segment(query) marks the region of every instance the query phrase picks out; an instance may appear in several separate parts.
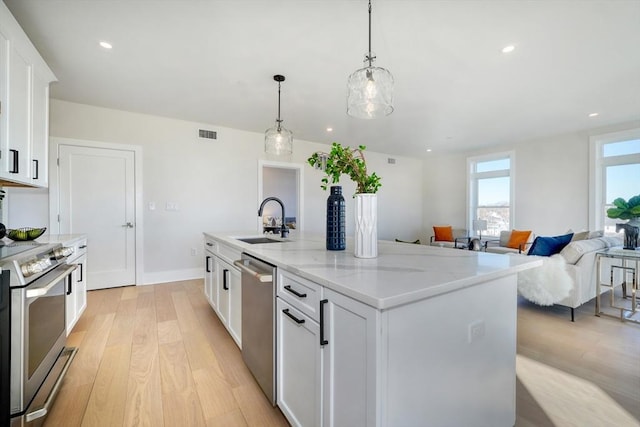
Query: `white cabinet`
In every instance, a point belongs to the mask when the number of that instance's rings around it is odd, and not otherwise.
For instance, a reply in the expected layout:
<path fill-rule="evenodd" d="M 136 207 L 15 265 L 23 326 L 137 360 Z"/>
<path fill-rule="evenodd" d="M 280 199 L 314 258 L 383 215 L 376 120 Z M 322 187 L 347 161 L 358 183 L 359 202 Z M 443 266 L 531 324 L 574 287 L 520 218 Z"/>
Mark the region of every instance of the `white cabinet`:
<path fill-rule="evenodd" d="M 216 246 L 214 241 L 206 239 L 204 248 L 205 260 L 205 275 L 204 292 L 208 302 L 217 313 L 218 297 L 217 274 L 215 258 Z"/>
<path fill-rule="evenodd" d="M 322 399 L 323 415 L 323 426 L 376 426 L 376 413 L 371 409 L 376 407 L 376 398 L 377 338 L 378 310 L 325 288 L 320 306 L 321 316 L 321 337 L 324 341 L 323 350 L 323 395 Z"/>
<path fill-rule="evenodd" d="M 49 82 L 56 80 L 53 74 L 5 5 L 0 1 L 0 179 L 15 183 L 47 187 L 47 166 L 49 103 Z"/>
<path fill-rule="evenodd" d="M 277 305 L 277 327 L 278 405 L 292 425 L 357 426 L 375 425 L 376 381 L 378 311 L 372 308 L 307 280 L 286 272 L 280 272 Z M 286 284 L 304 297 L 292 296 L 301 300 L 294 301 L 290 292 L 283 290 Z M 307 298 L 317 300 L 312 310 Z"/>
<path fill-rule="evenodd" d="M 229 332 L 232 337 L 239 347 L 241 347 L 241 338 L 242 326 L 241 322 L 242 304 L 242 295 L 241 274 L 239 270 L 226 261 L 216 257 L 216 267 L 218 279 L 218 316 Z"/>
<path fill-rule="evenodd" d="M 319 344 L 319 324 L 315 321 L 280 298 L 277 298 L 277 375 L 277 404 L 293 426 L 320 426 L 322 411 L 322 378 L 321 374 L 322 360 L 322 350 Z"/>
<path fill-rule="evenodd" d="M 78 240 L 63 243 L 63 246 L 73 247 L 74 252 L 67 260 L 67 264 L 75 264 L 77 267 L 68 279 L 65 302 L 66 306 L 66 331 L 68 336 L 86 308 L 87 298 L 86 299 L 87 287 L 86 275 L 87 271 L 87 242 L 86 237 Z"/>
<path fill-rule="evenodd" d="M 41 70 L 35 69 L 33 76 L 31 135 L 31 151 L 29 168 L 31 184 L 35 186 L 48 187 L 48 146 L 49 124 L 49 79 Z"/>
<path fill-rule="evenodd" d="M 242 336 L 242 293 L 241 274 L 239 269 L 233 265 L 233 261 L 240 259 L 241 253 L 234 249 L 209 239 L 205 239 L 205 287 L 204 291 L 210 304 L 238 346 L 241 348 Z"/>

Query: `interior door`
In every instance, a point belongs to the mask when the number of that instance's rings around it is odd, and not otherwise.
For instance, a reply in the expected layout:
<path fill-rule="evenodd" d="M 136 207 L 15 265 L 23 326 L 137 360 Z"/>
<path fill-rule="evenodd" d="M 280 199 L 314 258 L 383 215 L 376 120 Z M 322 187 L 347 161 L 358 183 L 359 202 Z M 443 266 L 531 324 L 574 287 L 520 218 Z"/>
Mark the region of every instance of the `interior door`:
<path fill-rule="evenodd" d="M 59 149 L 59 218 L 61 234 L 87 234 L 91 261 L 87 274 L 87 289 L 100 289 L 135 284 L 135 179 L 135 155 L 134 151 L 66 145 L 60 144 Z"/>

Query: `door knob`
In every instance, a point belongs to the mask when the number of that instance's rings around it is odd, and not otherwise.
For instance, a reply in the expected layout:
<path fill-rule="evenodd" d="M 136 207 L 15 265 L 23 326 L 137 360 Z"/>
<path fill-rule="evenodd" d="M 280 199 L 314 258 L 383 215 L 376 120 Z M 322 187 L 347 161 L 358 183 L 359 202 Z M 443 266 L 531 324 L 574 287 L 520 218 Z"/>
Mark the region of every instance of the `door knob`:
<path fill-rule="evenodd" d="M 134 228 L 134 225 L 130 222 L 125 223 L 127 224 L 122 225 L 122 227 L 133 228 Z"/>

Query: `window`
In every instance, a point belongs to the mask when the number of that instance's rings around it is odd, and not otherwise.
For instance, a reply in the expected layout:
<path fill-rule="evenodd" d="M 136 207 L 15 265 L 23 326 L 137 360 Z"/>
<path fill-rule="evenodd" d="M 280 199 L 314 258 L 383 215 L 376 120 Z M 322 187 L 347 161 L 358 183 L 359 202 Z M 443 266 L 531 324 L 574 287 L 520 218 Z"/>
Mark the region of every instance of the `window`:
<path fill-rule="evenodd" d="M 640 194 L 640 129 L 591 137 L 592 147 L 592 198 L 590 218 L 590 226 L 598 230 L 604 229 L 605 234 L 615 234 L 615 224 L 621 220 L 609 219 L 605 212 L 613 206 L 613 200 L 620 198 L 627 200 L 631 197 Z"/>
<path fill-rule="evenodd" d="M 468 159 L 469 180 L 468 211 L 467 227 L 473 235 L 482 234 L 492 236 L 498 236 L 502 230 L 508 230 L 512 228 L 513 208 L 513 182 L 512 175 L 513 153 L 503 153 L 497 155 L 478 157 Z M 473 230 L 473 224 L 476 219 L 487 220 L 487 230 Z"/>

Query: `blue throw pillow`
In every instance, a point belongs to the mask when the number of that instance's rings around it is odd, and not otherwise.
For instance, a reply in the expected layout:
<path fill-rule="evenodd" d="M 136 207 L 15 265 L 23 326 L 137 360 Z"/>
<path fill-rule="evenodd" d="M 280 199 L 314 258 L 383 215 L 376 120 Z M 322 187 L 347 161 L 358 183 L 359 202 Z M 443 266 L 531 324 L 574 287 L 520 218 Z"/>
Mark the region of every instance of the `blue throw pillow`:
<path fill-rule="evenodd" d="M 566 245 L 570 243 L 574 233 L 570 233 L 565 235 L 550 237 L 544 237 L 540 236 L 536 237 L 527 255 L 550 256 L 559 253 Z"/>

